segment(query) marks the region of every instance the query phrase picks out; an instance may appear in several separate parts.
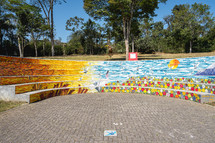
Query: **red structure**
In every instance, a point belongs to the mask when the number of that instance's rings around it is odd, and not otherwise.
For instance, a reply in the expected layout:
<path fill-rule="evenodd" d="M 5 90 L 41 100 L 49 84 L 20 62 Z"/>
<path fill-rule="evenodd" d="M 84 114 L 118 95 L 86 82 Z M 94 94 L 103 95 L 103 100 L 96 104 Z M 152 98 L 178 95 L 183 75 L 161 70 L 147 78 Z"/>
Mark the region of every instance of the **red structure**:
<path fill-rule="evenodd" d="M 129 61 L 137 61 L 138 60 L 137 53 L 138 52 L 130 52 L 129 55 Z"/>

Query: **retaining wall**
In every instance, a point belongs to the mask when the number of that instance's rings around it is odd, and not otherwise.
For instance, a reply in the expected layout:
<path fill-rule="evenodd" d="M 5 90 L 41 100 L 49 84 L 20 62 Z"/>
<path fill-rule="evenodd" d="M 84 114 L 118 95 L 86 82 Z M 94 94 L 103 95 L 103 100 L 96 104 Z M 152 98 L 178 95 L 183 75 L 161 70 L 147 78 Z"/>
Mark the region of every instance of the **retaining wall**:
<path fill-rule="evenodd" d="M 131 61 L 77 61 L 55 60 L 32 59 L 0 56 L 0 85 L 4 85 L 0 89 L 1 94 L 0 99 L 6 99 L 11 100 L 11 98 L 16 97 L 16 93 L 20 93 L 22 89 L 25 91 L 44 90 L 44 87 L 38 87 L 45 85 L 49 88 L 63 87 L 64 84 L 68 87 L 73 87 L 75 92 L 70 93 L 93 93 L 97 92 L 136 93 L 140 93 L 151 94 L 157 96 L 166 96 L 188 100 L 202 103 L 215 101 L 215 56 L 208 57 L 188 58 L 181 58 L 177 59 L 180 63 L 176 69 L 172 69 L 168 67 L 169 62 L 173 59 L 161 60 Z M 54 91 L 47 90 L 47 92 L 34 94 L 30 97 L 25 98 L 31 102 L 38 101 L 50 97 L 60 95 L 62 95 L 57 93 L 67 94 L 61 90 L 59 91 Z M 13 95 L 7 90 L 5 90 L 6 85 L 11 85 L 16 87 L 13 90 Z M 85 92 L 79 92 L 80 88 L 87 89 Z M 20 94 L 20 97 L 15 99 L 22 99 L 23 94 Z M 26 83 L 30 83 L 25 86 L 16 84 L 24 84 Z M 34 86 L 32 82 L 36 82 Z M 49 86 L 48 82 L 52 82 Z M 46 84 L 40 82 L 46 82 Z M 59 84 L 60 81 L 63 84 Z M 71 88 L 70 91 L 74 91 Z"/>

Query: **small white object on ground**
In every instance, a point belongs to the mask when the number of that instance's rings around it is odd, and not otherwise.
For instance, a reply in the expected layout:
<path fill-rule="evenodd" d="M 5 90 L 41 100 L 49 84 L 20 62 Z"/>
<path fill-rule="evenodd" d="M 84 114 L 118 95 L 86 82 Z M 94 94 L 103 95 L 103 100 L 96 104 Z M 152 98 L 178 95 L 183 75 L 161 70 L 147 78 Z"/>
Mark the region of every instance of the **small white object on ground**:
<path fill-rule="evenodd" d="M 117 134 L 116 130 L 105 130 L 104 132 L 104 136 L 117 136 Z"/>

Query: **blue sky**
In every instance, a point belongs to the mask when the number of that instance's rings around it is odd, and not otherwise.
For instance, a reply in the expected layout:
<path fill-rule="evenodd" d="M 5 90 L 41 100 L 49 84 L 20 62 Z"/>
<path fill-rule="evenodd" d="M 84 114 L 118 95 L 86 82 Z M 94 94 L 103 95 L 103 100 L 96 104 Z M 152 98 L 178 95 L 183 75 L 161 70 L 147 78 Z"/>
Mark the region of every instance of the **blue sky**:
<path fill-rule="evenodd" d="M 55 5 L 54 9 L 54 13 L 55 31 L 55 39 L 59 39 L 60 36 L 62 38 L 62 42 L 67 42 L 67 38 L 71 33 L 71 31 L 67 31 L 65 28 L 66 24 L 66 21 L 71 17 L 72 17 L 76 16 L 84 18 L 86 21 L 89 17 L 90 18 L 86 13 L 83 8 L 83 0 L 67 0 L 67 3 L 64 3 L 60 5 Z M 166 4 L 159 4 L 159 9 L 158 9 L 154 12 L 158 15 L 155 17 L 154 16 L 154 21 L 163 21 L 163 17 L 164 17 L 171 14 L 171 11 L 176 4 L 192 4 L 196 2 L 206 4 L 210 6 L 210 10 L 214 15 L 215 17 L 215 0 L 167 0 Z"/>

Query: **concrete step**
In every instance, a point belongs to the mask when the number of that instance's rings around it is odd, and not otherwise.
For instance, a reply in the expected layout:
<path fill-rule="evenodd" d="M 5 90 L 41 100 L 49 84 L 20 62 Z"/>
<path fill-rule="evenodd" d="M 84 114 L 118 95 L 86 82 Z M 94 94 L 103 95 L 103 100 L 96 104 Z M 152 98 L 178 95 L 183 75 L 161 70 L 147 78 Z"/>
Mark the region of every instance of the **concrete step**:
<path fill-rule="evenodd" d="M 82 94 L 90 92 L 90 89 L 86 88 L 78 87 L 61 87 L 63 88 L 58 88 L 48 89 L 33 91 L 25 93 L 17 94 L 14 95 L 18 97 L 18 98 L 25 97 L 25 99 L 22 99 L 25 101 L 29 103 L 31 103 L 42 100 L 53 97 L 58 96 L 66 95 L 77 94 Z"/>

